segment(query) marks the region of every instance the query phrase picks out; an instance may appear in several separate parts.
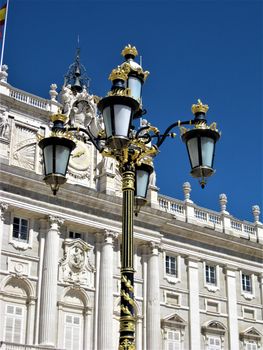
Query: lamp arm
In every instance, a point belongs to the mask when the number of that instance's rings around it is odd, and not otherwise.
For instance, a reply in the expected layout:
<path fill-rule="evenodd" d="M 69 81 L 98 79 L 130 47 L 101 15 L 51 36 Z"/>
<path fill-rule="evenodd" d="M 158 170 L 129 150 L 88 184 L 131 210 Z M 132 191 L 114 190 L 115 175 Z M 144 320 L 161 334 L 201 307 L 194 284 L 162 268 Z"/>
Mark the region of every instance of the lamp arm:
<path fill-rule="evenodd" d="M 176 127 L 180 127 L 182 125 L 191 125 L 195 123 L 195 120 L 190 120 L 186 121 L 178 121 L 170 125 L 165 131 L 163 135 L 159 135 L 159 137 L 156 144 L 158 148 L 159 147 L 160 147 L 165 140 L 168 136 L 171 136 L 170 133 L 171 130 Z"/>
<path fill-rule="evenodd" d="M 71 127 L 67 129 L 70 131 L 76 131 L 86 133 L 84 134 L 88 135 L 89 139 L 98 151 L 100 152 L 102 151 L 102 147 L 100 145 L 98 141 L 91 132 L 89 128 L 89 127 L 86 129 L 78 127 Z"/>

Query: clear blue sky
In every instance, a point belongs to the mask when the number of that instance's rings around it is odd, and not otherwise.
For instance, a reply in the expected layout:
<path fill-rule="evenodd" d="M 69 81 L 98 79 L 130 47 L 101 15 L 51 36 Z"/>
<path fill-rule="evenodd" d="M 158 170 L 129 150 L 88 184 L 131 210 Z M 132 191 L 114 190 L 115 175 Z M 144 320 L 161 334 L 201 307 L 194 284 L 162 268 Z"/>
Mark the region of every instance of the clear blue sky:
<path fill-rule="evenodd" d="M 149 112 L 145 117 L 162 131 L 170 124 L 178 119 L 183 120 L 192 118 L 191 105 L 199 98 L 210 106 L 208 114 L 208 123 L 216 121 L 222 133 L 222 137 L 217 146 L 215 162 L 216 173 L 208 182 L 206 189 L 202 190 L 197 181 L 189 175 L 190 166 L 185 148 L 180 139 L 180 131 L 176 140 L 167 140 L 156 159 L 157 183 L 162 193 L 182 200 L 182 183 L 188 180 L 192 186 L 191 198 L 194 202 L 203 207 L 219 210 L 218 197 L 222 192 L 228 196 L 228 211 L 237 218 L 252 221 L 251 206 L 257 204 L 262 205 L 262 173 L 263 147 L 262 143 L 263 57 L 263 2 L 251 0 L 243 1 L 234 0 L 180 1 L 88 1 L 68 0 L 42 1 L 10 0 L 9 13 L 4 61 L 9 67 L 9 83 L 16 87 L 46 98 L 51 83 L 63 84 L 63 77 L 74 58 L 78 34 L 80 37 L 81 59 L 91 79 L 91 92 L 103 97 L 111 86 L 107 78 L 111 70 L 123 61 L 120 52 L 125 45 L 129 43 L 136 46 L 143 59 L 143 67 L 151 72 L 144 86 L 143 97 L 144 107 Z"/>

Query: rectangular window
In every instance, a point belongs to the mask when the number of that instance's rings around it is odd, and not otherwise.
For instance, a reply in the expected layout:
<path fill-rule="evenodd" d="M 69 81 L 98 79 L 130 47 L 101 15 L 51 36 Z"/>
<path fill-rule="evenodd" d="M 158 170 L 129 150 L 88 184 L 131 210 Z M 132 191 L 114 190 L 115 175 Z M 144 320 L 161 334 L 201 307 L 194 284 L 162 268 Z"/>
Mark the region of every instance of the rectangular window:
<path fill-rule="evenodd" d="M 167 345 L 166 349 L 169 350 L 179 350 L 181 349 L 180 342 L 180 332 L 178 331 L 170 331 L 170 329 L 167 333 Z"/>
<path fill-rule="evenodd" d="M 221 350 L 221 339 L 218 337 L 209 337 L 208 340 L 208 350 Z"/>
<path fill-rule="evenodd" d="M 24 241 L 28 242 L 28 220 L 22 218 L 14 217 L 13 222 L 13 238 L 17 240 Z"/>
<path fill-rule="evenodd" d="M 69 238 L 73 239 L 77 239 L 80 238 L 81 240 L 82 236 L 81 233 L 70 231 L 69 234 Z"/>
<path fill-rule="evenodd" d="M 219 311 L 219 304 L 218 302 L 214 302 L 209 300 L 208 302 L 207 300 L 207 312 L 218 313 Z"/>
<path fill-rule="evenodd" d="M 251 276 L 246 274 L 243 274 L 242 272 L 242 290 L 245 292 L 252 292 L 252 285 Z"/>
<path fill-rule="evenodd" d="M 81 335 L 82 337 L 81 326 L 81 320 L 80 316 L 73 314 L 66 314 L 65 320 L 65 324 L 64 331 L 65 329 L 64 340 L 64 346 L 66 350 L 80 350 L 82 346 Z"/>
<path fill-rule="evenodd" d="M 205 268 L 206 278 L 206 283 L 216 285 L 216 268 L 215 266 L 207 265 L 206 263 L 206 270 Z"/>
<path fill-rule="evenodd" d="M 11 305 L 7 305 L 6 309 L 5 322 L 5 331 L 4 340 L 7 342 L 22 343 L 23 341 L 22 337 L 23 333 L 24 308 L 19 306 Z"/>
<path fill-rule="evenodd" d="M 166 255 L 166 274 L 173 275 L 173 276 L 177 276 L 176 259 L 177 258 Z"/>
<path fill-rule="evenodd" d="M 251 342 L 247 342 L 246 345 L 245 350 L 256 350 L 258 349 L 257 344 L 253 341 L 249 341 Z"/>

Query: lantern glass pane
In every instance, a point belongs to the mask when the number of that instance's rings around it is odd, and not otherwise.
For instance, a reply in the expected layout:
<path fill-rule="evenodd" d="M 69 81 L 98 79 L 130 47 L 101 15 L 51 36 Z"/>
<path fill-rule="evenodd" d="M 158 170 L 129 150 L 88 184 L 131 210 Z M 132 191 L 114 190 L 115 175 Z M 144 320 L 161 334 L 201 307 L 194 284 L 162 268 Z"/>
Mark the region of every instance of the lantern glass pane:
<path fill-rule="evenodd" d="M 200 165 L 199 163 L 198 146 L 198 138 L 192 138 L 188 140 L 187 145 L 190 158 L 192 168 L 196 167 Z"/>
<path fill-rule="evenodd" d="M 114 109 L 115 127 L 115 135 L 117 136 L 121 136 L 128 137 L 130 123 L 131 113 L 131 107 L 124 105 L 114 105 Z"/>
<path fill-rule="evenodd" d="M 107 138 L 108 137 L 112 136 L 112 128 L 111 111 L 110 106 L 106 107 L 103 111 L 103 118 L 105 126 Z"/>
<path fill-rule="evenodd" d="M 55 173 L 65 175 L 67 170 L 67 166 L 70 154 L 70 149 L 67 147 L 60 145 L 56 145 L 56 156 L 55 160 L 56 162 L 56 166 Z"/>
<path fill-rule="evenodd" d="M 49 145 L 43 148 L 43 153 L 45 165 L 45 175 L 47 175 L 53 173 L 53 145 Z"/>
<path fill-rule="evenodd" d="M 212 168 L 213 157 L 214 149 L 214 140 L 208 137 L 201 137 L 201 141 L 202 157 L 202 164 L 203 166 L 207 166 Z"/>
<path fill-rule="evenodd" d="M 142 84 L 140 80 L 135 77 L 131 76 L 129 77 L 128 78 L 128 88 L 132 89 L 131 90 L 131 97 L 139 101 L 140 101 L 141 95 L 141 88 Z"/>
<path fill-rule="evenodd" d="M 139 170 L 136 170 L 136 196 L 146 198 L 148 186 L 149 174 L 147 171 L 141 169 L 137 169 Z"/>

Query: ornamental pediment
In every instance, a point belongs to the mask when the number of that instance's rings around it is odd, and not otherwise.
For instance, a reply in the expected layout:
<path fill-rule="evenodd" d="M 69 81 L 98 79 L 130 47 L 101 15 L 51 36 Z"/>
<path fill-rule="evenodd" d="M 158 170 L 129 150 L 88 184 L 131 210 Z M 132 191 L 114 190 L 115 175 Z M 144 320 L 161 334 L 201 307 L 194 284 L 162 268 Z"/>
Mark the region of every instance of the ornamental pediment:
<path fill-rule="evenodd" d="M 162 320 L 162 326 L 165 327 L 179 326 L 184 327 L 186 326 L 186 322 L 178 315 L 176 314 L 174 314 L 167 317 Z"/>

